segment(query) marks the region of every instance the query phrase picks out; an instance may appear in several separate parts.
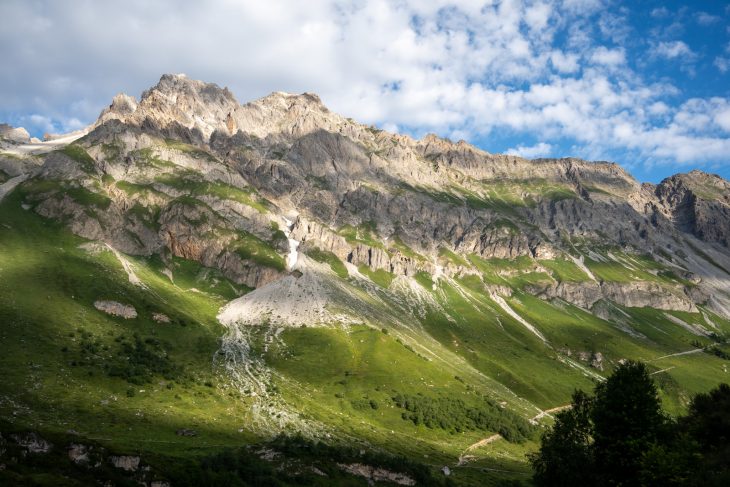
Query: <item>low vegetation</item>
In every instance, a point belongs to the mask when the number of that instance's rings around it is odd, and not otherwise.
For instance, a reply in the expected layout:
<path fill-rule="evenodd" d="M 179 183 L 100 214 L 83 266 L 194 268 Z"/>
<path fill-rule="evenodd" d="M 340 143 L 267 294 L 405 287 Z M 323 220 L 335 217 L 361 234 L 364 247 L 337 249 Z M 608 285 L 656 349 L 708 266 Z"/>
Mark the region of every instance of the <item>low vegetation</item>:
<path fill-rule="evenodd" d="M 339 229 L 338 233 L 345 238 L 347 242 L 352 244 L 361 243 L 374 248 L 380 248 L 384 249 L 383 243 L 378 239 L 376 226 L 374 222 L 365 222 L 355 227 L 350 225 L 346 225 Z"/>
<path fill-rule="evenodd" d="M 59 151 L 79 164 L 83 171 L 89 173 L 94 171 L 95 165 L 95 161 L 86 151 L 83 147 L 77 144 L 69 144 Z"/>
<path fill-rule="evenodd" d="M 358 267 L 358 271 L 369 278 L 374 282 L 380 286 L 387 289 L 390 285 L 395 276 L 394 274 L 388 271 L 381 269 L 371 270 L 367 265 L 361 265 Z"/>
<path fill-rule="evenodd" d="M 238 232 L 236 252 L 242 259 L 250 260 L 263 266 L 273 268 L 283 272 L 286 268 L 286 263 L 283 257 L 277 253 L 275 249 L 268 243 L 256 236 L 248 232 L 242 230 Z"/>
<path fill-rule="evenodd" d="M 535 429 L 525 420 L 514 414 L 501 408 L 494 402 L 486 398 L 478 404 L 468 406 L 462 399 L 447 397 L 432 397 L 421 395 L 409 395 L 397 394 L 392 399 L 397 406 L 404 410 L 402 414 L 403 419 L 411 421 L 417 426 L 422 424 L 429 428 L 439 428 L 452 433 L 459 433 L 470 430 L 493 431 L 497 432 L 508 441 L 515 442 L 521 442 L 531 437 Z"/>
<path fill-rule="evenodd" d="M 316 247 L 311 247 L 305 251 L 306 255 L 318 262 L 325 263 L 329 265 L 333 272 L 335 272 L 340 278 L 347 278 L 349 274 L 345 265 L 334 253 L 328 251 L 324 251 Z"/>

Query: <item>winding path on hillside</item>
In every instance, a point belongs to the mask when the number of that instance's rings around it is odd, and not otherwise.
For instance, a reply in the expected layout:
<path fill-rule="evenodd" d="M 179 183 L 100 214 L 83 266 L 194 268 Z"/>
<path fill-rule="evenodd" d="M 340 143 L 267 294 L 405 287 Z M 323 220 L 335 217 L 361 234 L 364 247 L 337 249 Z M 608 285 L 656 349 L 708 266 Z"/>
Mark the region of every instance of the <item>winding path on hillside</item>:
<path fill-rule="evenodd" d="M 537 415 L 531 418 L 530 422 L 534 422 L 533 423 L 546 416 L 550 416 L 553 412 L 554 413 L 569 409 L 572 407 L 572 404 L 565 405 L 559 406 L 553 408 L 542 411 Z"/>
<path fill-rule="evenodd" d="M 503 438 L 500 434 L 495 434 L 491 436 L 483 439 L 467 447 L 462 453 L 459 457 L 458 462 L 456 466 L 463 466 L 471 459 L 475 457 L 471 456 L 465 454 L 476 449 L 494 442 L 499 440 Z"/>
<path fill-rule="evenodd" d="M 672 354 L 666 355 L 651 360 L 648 362 L 654 362 L 663 359 L 673 357 L 686 355 L 698 353 L 702 352 L 706 349 L 704 348 L 698 348 L 687 351 Z"/>

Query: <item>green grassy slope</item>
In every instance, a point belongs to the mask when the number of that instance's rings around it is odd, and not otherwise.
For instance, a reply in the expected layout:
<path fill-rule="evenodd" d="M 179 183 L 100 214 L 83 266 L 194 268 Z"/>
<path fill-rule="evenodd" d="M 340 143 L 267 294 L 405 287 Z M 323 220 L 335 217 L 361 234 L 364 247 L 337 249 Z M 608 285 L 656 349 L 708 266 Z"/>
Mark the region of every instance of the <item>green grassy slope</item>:
<path fill-rule="evenodd" d="M 278 333 L 273 341 L 268 326 L 251 330 L 252 348 L 271 372 L 274 394 L 305 421 L 320 427 L 320 437 L 370 450 L 399 454 L 428 466 L 434 472 L 448 464 L 458 485 L 496 485 L 505 480 L 524 480 L 530 476 L 524 455 L 535 448 L 540 427 L 530 427 L 527 420 L 542 410 L 567 404 L 574 388 L 590 389 L 622 359 L 647 360 L 658 382 L 665 408 L 674 413 L 682 412 L 692 394 L 707 390 L 726 379 L 728 360 L 702 350 L 730 332 L 730 322 L 710 313 L 667 313 L 652 309 L 615 307 L 618 318 L 612 323 L 565 302 L 541 300 L 522 291 L 527 284 L 556 280 L 578 282 L 588 276 L 568 260 L 541 261 L 468 258 L 443 250 L 443 259 L 474 267 L 478 274 L 437 279 L 421 271 L 415 285 L 428 300 L 408 300 L 394 275 L 360 270 L 378 285 L 365 289 L 333 254 L 312 250 L 309 255 L 333 268 L 332 278 L 347 284 L 385 318 L 354 326 L 334 323 L 328 328 L 290 328 Z M 272 434 L 257 426 L 252 408 L 262 402 L 240 390 L 220 366 L 219 341 L 226 330 L 215 319 L 221 305 L 250 290 L 226 280 L 219 272 L 179 258 L 128 258 L 145 287 L 133 285 L 118 258 L 110 250 L 81 248 L 85 242 L 57 224 L 20 207 L 28 192 L 44 190 L 31 180 L 6 197 L 0 205 L 0 342 L 0 419 L 11 429 L 32 428 L 51 436 L 73 432 L 116 452 L 144 455 L 165 465 L 176 459 L 187 462 L 234 447 L 265 441 Z M 586 260 L 591 272 L 607 280 L 618 281 L 640 278 L 670 285 L 679 283 L 650 260 L 614 253 L 616 260 Z M 108 315 L 93 307 L 96 300 L 112 300 L 135 307 L 138 317 L 129 320 Z M 717 337 L 696 336 L 676 321 L 709 328 L 705 315 L 717 326 Z M 363 242 L 377 238 L 373 227 L 342 230 L 352 241 Z M 470 446 L 497 433 L 506 438 L 469 451 L 470 462 L 456 466 Z M 503 303 L 488 290 L 497 285 L 511 288 Z M 104 203 L 81 193 L 78 198 L 94 207 Z M 177 436 L 177 429 L 195 429 L 196 437 Z M 156 313 L 170 317 L 169 324 L 155 321 Z M 410 326 L 393 325 L 400 318 Z M 545 342 L 527 326 L 538 330 Z"/>
<path fill-rule="evenodd" d="M 20 209 L 21 191 L 9 196 L 0 206 L 0 219 L 6 227 L 0 236 L 0 313 L 2 324 L 1 360 L 4 379 L 0 387 L 2 416 L 56 431 L 75 430 L 90 438 L 111 441 L 119 448 L 136 448 L 142 445 L 152 451 L 187 450 L 240 442 L 237 426 L 245 414 L 245 400 L 241 399 L 240 413 L 232 408 L 210 364 L 223 328 L 215 321 L 215 314 L 225 297 L 210 293 L 186 292 L 142 261 L 137 261 L 136 272 L 149 289 L 131 285 L 122 267 L 111 252 L 106 251 L 93 255 L 79 247 L 83 240 L 70 235 L 56 224 Z M 113 300 L 136 307 L 139 317 L 129 320 L 111 316 L 95 309 L 93 303 L 101 299 Z M 201 428 L 201 434 L 194 447 L 185 445 L 174 435 L 177 428 Z M 138 367 L 135 383 L 112 375 L 105 365 L 123 370 Z M 125 343 L 134 347 L 140 341 L 138 363 L 130 363 Z M 171 323 L 157 323 L 152 313 L 163 313 L 171 318 Z M 188 272 L 179 272 L 179 285 L 184 286 Z"/>

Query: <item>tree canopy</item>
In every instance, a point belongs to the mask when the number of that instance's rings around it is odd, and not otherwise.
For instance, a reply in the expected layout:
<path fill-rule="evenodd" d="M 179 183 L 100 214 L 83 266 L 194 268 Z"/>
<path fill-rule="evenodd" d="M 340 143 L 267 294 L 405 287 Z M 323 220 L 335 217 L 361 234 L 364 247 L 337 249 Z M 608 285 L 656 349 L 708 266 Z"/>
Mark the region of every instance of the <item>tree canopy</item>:
<path fill-rule="evenodd" d="M 599 486 L 708 485 L 730 485 L 730 386 L 723 384 L 708 393 L 697 395 L 691 402 L 688 415 L 675 420 L 663 413 L 655 385 L 644 363 L 630 361 L 620 365 L 606 381 L 596 385 L 593 397 L 580 390 L 573 393 L 572 408 L 557 414 L 554 426 L 543 434 L 540 450 L 529 458 L 534 470 L 533 479 L 538 486 L 572 486 L 595 485 Z"/>

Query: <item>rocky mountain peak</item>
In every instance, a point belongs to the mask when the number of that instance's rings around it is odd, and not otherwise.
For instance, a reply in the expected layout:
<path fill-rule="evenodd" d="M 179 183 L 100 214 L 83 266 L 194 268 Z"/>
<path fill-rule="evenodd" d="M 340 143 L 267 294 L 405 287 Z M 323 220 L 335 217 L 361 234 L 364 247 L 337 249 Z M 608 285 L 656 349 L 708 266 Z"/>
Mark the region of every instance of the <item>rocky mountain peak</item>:
<path fill-rule="evenodd" d="M 136 99 L 132 96 L 123 93 L 119 93 L 112 98 L 112 103 L 101 112 L 99 119 L 104 120 L 130 115 L 137 109 L 138 104 Z"/>
<path fill-rule="evenodd" d="M 455 143 L 449 139 L 441 137 L 432 133 L 428 133 L 416 142 L 423 152 L 427 154 L 440 153 L 451 151 L 465 151 L 477 153 L 484 155 L 488 155 L 488 153 L 462 140 Z"/>
<path fill-rule="evenodd" d="M 234 104 L 238 104 L 237 100 L 227 87 L 222 88 L 214 83 L 209 83 L 188 78 L 185 74 L 164 74 L 156 85 L 142 94 L 142 101 L 150 97 L 162 94 L 173 99 L 180 97 L 195 99 L 201 103 Z"/>
<path fill-rule="evenodd" d="M 295 94 L 286 92 L 276 91 L 251 103 L 263 106 L 276 107 L 286 109 L 291 109 L 295 107 L 305 107 L 316 110 L 329 111 L 317 94 L 307 92 L 300 94 Z"/>
<path fill-rule="evenodd" d="M 311 176 L 323 177 L 326 173 L 343 188 L 357 185 L 361 178 L 394 181 L 402 180 L 413 186 L 424 184 L 433 188 L 448 188 L 452 177 L 471 187 L 470 191 L 483 191 L 478 182 L 533 181 L 565 188 L 583 199 L 604 200 L 626 200 L 635 208 L 643 208 L 653 197 L 658 199 L 665 215 L 676 214 L 679 207 L 686 203 L 686 190 L 700 198 L 728 202 L 727 183 L 720 178 L 697 171 L 667 179 L 655 188 L 643 187 L 619 165 L 609 162 L 589 162 L 575 158 L 527 160 L 518 156 L 491 154 L 462 140 L 457 143 L 431 133 L 418 140 L 363 125 L 329 110 L 315 93 L 294 94 L 278 91 L 256 100 L 241 105 L 227 88 L 189 78 L 183 74 L 164 74 L 156 85 L 143 93 L 139 102 L 127 95 L 118 94 L 101 115 L 97 126 L 114 119 L 166 138 L 177 139 L 207 147 L 214 133 L 219 134 L 214 145 L 220 150 L 229 150 L 238 143 L 233 136 L 240 134 L 266 140 L 265 145 L 277 147 L 268 152 L 297 165 L 303 164 Z M 680 228 L 689 229 L 691 225 L 681 223 Z M 694 219 L 681 217 L 682 222 Z"/>
<path fill-rule="evenodd" d="M 310 93 L 294 94 L 282 92 L 276 92 L 242 106 L 227 87 L 192 79 L 183 74 L 164 74 L 156 85 L 142 93 L 139 104 L 134 98 L 124 94 L 115 96 L 110 106 L 102 112 L 96 124 L 97 127 L 110 120 L 117 120 L 130 125 L 157 129 L 168 135 L 184 132 L 195 142 L 208 143 L 213 132 L 219 131 L 232 136 L 240 130 L 262 137 L 275 133 L 301 134 L 320 129 L 331 130 L 346 120 L 329 111 L 317 94 Z"/>
<path fill-rule="evenodd" d="M 707 200 L 723 201 L 730 204 L 730 183 L 718 175 L 707 173 L 700 170 L 693 170 L 687 173 L 682 173 L 674 175 L 663 180 L 656 188 L 657 195 L 661 197 L 670 197 L 690 192 L 696 197 Z"/>
<path fill-rule="evenodd" d="M 143 92 L 139 103 L 132 97 L 125 94 L 119 94 L 115 96 L 110 106 L 102 112 L 96 124 L 97 127 L 110 120 L 117 120 L 129 125 L 152 128 L 166 132 L 180 133 L 182 130 L 192 134 L 198 134 L 196 138 L 205 143 L 215 130 L 231 130 L 229 118 L 240 106 L 230 90 L 214 84 L 191 79 L 183 74 L 164 74 L 155 86 Z"/>
<path fill-rule="evenodd" d="M 717 175 L 707 173 L 698 170 L 694 170 L 688 173 L 675 175 L 665 179 L 655 188 L 654 193 L 663 206 L 668 209 L 668 214 L 678 228 L 693 234 L 703 240 L 719 243 L 726 246 L 730 246 L 730 183 Z"/>

